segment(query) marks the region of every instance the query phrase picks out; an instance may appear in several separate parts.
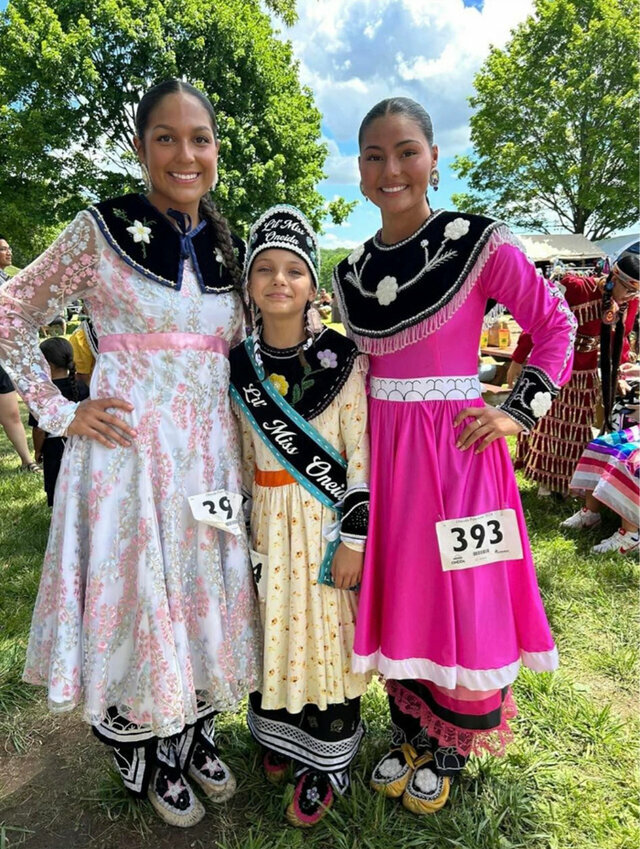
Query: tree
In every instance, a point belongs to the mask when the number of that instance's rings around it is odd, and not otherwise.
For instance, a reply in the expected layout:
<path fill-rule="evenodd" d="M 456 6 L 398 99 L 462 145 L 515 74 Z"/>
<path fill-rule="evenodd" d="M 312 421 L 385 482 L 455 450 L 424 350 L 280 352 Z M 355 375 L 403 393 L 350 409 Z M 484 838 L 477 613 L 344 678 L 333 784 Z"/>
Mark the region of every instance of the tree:
<path fill-rule="evenodd" d="M 331 249 L 321 248 L 321 260 L 319 280 L 319 288 L 324 288 L 328 293 L 333 293 L 333 280 L 332 275 L 334 267 L 347 256 L 351 253 L 352 249 L 348 248 L 339 247 Z"/>
<path fill-rule="evenodd" d="M 549 231 L 554 225 L 598 240 L 638 220 L 638 110 L 637 0 L 536 0 L 534 16 L 517 27 L 504 50 L 493 48 L 474 82 L 476 92 L 469 100 L 475 110 L 470 122 L 474 155 L 455 158 L 454 171 L 468 182 L 471 193 L 454 196 L 454 202 L 461 210 L 490 213 L 520 226 Z"/>
<path fill-rule="evenodd" d="M 133 113 L 143 91 L 156 81 L 172 76 L 188 79 L 208 94 L 216 108 L 220 133 L 220 182 L 215 196 L 231 223 L 242 234 L 256 215 L 273 203 L 286 201 L 300 206 L 317 227 L 325 213 L 323 197 L 315 190 L 326 156 L 326 147 L 320 143 L 320 116 L 309 89 L 301 87 L 290 44 L 276 39 L 268 16 L 257 0 L 45 0 L 12 0 L 0 18 L 0 195 L 0 228 L 12 241 L 22 262 L 33 257 L 41 245 L 45 223 L 47 234 L 66 223 L 88 201 L 142 188 L 131 141 L 134 134 Z M 286 24 L 295 21 L 295 0 L 270 0 L 267 4 Z M 345 213 L 339 206 L 335 211 L 338 218 Z"/>

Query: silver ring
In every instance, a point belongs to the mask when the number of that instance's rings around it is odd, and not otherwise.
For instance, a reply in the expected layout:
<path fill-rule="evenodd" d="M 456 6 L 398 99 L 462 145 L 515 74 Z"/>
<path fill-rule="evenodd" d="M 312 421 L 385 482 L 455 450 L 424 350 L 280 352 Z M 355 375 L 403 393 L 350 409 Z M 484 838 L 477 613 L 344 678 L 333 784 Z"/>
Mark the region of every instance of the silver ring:
<path fill-rule="evenodd" d="M 476 419 L 476 422 L 479 427 L 482 427 L 482 423 L 480 419 Z"/>

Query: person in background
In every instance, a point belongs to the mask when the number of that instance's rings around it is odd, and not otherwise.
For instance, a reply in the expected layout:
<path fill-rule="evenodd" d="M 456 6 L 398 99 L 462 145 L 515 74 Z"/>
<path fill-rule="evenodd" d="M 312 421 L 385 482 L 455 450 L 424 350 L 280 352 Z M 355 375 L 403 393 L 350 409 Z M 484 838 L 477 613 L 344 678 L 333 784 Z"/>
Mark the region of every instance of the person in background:
<path fill-rule="evenodd" d="M 525 477 L 538 483 L 538 495 L 547 496 L 553 493 L 565 497 L 569 494 L 571 478 L 585 447 L 592 438 L 601 396 L 598 368 L 604 277 L 570 274 L 562 275 L 558 285 L 578 322 L 572 375 L 570 381 L 561 390 L 547 415 L 539 421 L 529 435 L 519 435 L 515 466 L 523 469 Z M 532 350 L 531 334 L 522 333 L 513 354 L 507 377 L 508 383 L 512 388 Z M 625 318 L 626 332 L 632 328 L 638 307 L 637 298 L 628 308 Z M 625 302 L 632 299 L 618 284 L 614 296 Z M 629 345 L 625 337 L 621 361 L 626 362 L 629 356 Z"/>
<path fill-rule="evenodd" d="M 34 461 L 29 448 L 26 434 L 22 422 L 18 400 L 18 395 L 9 376 L 0 363 L 0 424 L 17 453 L 21 461 L 20 471 L 39 473 L 42 468 Z M 10 279 L 19 270 L 12 265 L 12 250 L 6 238 L 0 235 L 0 284 Z"/>
<path fill-rule="evenodd" d="M 99 343 L 97 335 L 90 319 L 85 319 L 69 337 L 69 341 L 72 347 L 76 366 L 76 375 L 77 379 L 89 387 L 96 360 L 98 355 Z"/>
<path fill-rule="evenodd" d="M 87 386 L 77 382 L 72 347 L 66 339 L 59 337 L 44 340 L 39 347 L 49 365 L 52 381 L 65 398 L 77 402 L 85 399 L 90 395 Z M 64 437 L 52 436 L 38 427 L 37 419 L 30 413 L 28 424 L 32 427 L 32 434 L 36 459 L 42 465 L 44 474 L 44 487 L 49 508 L 53 506 L 54 492 L 66 441 Z"/>
<path fill-rule="evenodd" d="M 0 235 L 0 283 L 5 281 L 16 274 L 19 270 L 18 268 L 12 265 L 12 250 L 10 245 L 5 237 Z"/>
<path fill-rule="evenodd" d="M 585 504 L 574 514 L 562 523 L 561 527 L 571 530 L 584 530 L 600 525 L 602 504 L 609 507 L 620 516 L 620 528 L 592 548 L 595 553 L 617 552 L 622 554 L 635 553 L 638 548 L 638 478 L 640 474 L 640 430 L 638 424 L 637 382 L 640 377 L 640 367 L 637 362 L 620 363 L 628 333 L 629 317 L 636 314 L 640 289 L 640 240 L 626 249 L 615 261 L 605 285 L 602 302 L 602 321 L 600 335 L 604 422 L 601 435 L 589 444 L 580 459 L 571 482 L 571 492 L 585 497 Z M 628 395 L 636 396 L 633 404 L 615 403 L 616 392 L 622 385 Z M 637 351 L 629 350 L 629 359 L 637 359 Z M 631 392 L 631 383 L 635 384 L 635 392 Z"/>

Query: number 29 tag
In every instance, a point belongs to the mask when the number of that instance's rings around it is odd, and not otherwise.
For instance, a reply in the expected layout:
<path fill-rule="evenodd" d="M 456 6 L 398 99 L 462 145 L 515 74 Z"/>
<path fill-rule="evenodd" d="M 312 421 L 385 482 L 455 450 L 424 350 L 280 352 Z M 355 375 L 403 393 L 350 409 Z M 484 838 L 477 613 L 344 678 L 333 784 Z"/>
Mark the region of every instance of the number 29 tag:
<path fill-rule="evenodd" d="M 464 518 L 437 522 L 436 529 L 443 571 L 461 570 L 500 561 L 521 559 L 522 555 L 522 545 L 515 511 L 511 509 L 504 509 Z"/>
<path fill-rule="evenodd" d="M 242 506 L 242 494 L 221 490 L 190 496 L 188 500 L 193 515 L 196 520 L 237 535 L 240 533 L 238 519 Z"/>

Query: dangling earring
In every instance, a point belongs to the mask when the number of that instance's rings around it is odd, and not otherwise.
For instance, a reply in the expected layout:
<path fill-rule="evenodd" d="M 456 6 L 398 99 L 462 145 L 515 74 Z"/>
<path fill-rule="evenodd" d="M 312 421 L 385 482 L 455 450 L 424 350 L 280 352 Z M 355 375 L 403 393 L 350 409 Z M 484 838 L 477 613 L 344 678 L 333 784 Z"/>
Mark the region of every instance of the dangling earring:
<path fill-rule="evenodd" d="M 323 327 L 324 326 L 318 312 L 309 300 L 306 302 L 304 318 L 305 320 L 305 328 L 309 337 L 312 338 L 319 334 Z"/>
<path fill-rule="evenodd" d="M 366 201 L 368 202 L 369 200 L 368 196 L 365 194 L 364 187 L 362 181 L 361 181 L 359 185 L 360 190 Z"/>
<path fill-rule="evenodd" d="M 429 183 L 432 188 L 437 192 L 439 186 L 440 178 L 439 170 L 435 166 L 431 171 L 429 178 Z"/>
<path fill-rule="evenodd" d="M 152 187 L 152 183 L 148 169 L 145 163 L 140 163 L 141 174 L 144 185 L 147 192 L 151 191 Z"/>

